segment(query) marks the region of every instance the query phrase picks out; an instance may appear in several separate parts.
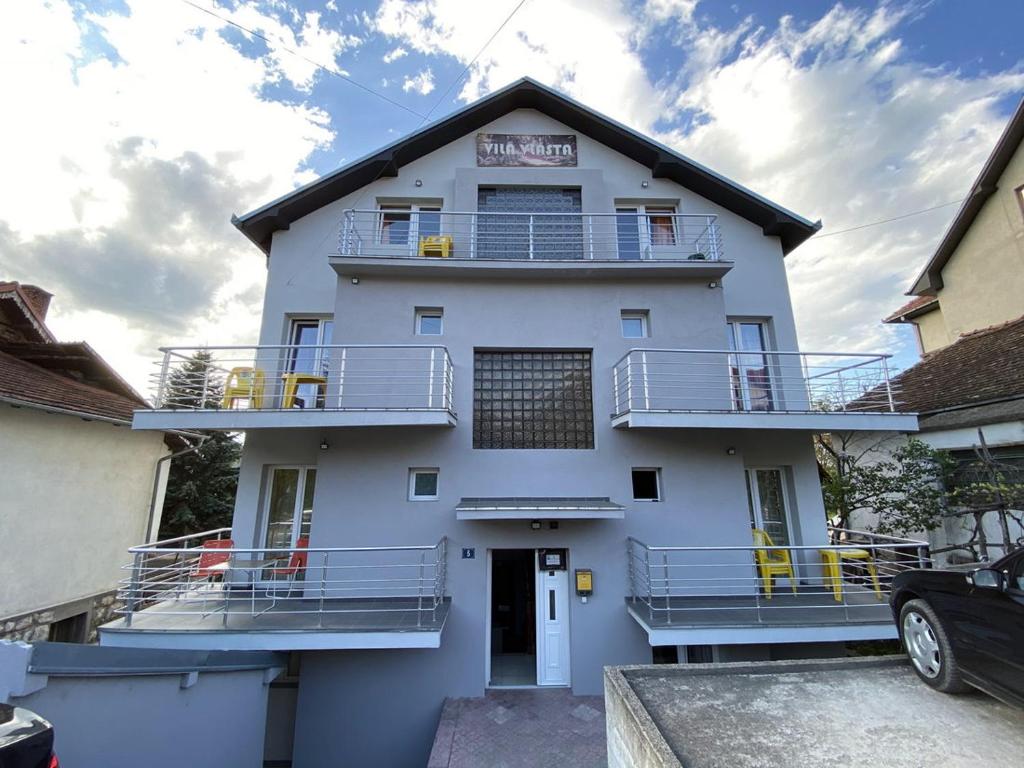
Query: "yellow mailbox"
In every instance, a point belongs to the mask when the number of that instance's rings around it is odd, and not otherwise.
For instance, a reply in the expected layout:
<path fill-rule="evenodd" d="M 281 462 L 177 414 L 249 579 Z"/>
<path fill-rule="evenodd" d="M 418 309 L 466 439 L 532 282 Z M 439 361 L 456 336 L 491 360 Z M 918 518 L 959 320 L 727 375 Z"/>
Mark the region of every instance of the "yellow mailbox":
<path fill-rule="evenodd" d="M 593 594 L 593 575 L 591 569 L 575 569 L 576 590 L 577 595 L 585 599 Z"/>

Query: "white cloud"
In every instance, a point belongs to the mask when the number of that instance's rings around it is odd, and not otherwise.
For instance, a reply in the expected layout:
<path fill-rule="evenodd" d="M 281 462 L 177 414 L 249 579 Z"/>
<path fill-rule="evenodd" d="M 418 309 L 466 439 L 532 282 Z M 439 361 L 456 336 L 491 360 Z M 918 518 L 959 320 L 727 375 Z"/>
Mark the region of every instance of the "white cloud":
<path fill-rule="evenodd" d="M 416 75 L 412 77 L 406 77 L 403 82 L 402 89 L 405 92 L 415 92 L 425 96 L 430 93 L 435 89 L 434 77 L 430 68 L 421 71 Z"/>
<path fill-rule="evenodd" d="M 0 276 L 38 283 L 55 293 L 50 322 L 60 338 L 88 340 L 138 386 L 145 386 L 146 360 L 164 343 L 243 343 L 254 338 L 265 272 L 262 258 L 228 223 L 231 210 L 241 212 L 309 178 L 303 164 L 314 150 L 331 145 L 328 114 L 309 104 L 271 100 L 260 93 L 264 85 L 283 81 L 307 90 L 319 71 L 273 51 L 256 59 L 242 54 L 219 33 L 231 30 L 223 22 L 180 3 L 128 2 L 128 13 L 90 14 L 88 20 L 116 56 L 116 63 L 89 50 L 68 2 L 27 3 L 0 28 L 0 84 L 8 111 L 20 119 L 0 121 L 0 160 L 5 182 L 0 188 Z M 289 44 L 329 64 L 353 39 L 321 28 L 317 14 L 305 14 Z M 273 36 L 285 36 L 286 24 L 241 5 L 232 16 Z"/>
<path fill-rule="evenodd" d="M 636 22 L 616 0 L 549 0 L 525 3 L 483 53 L 461 87 L 460 98 L 470 102 L 527 74 L 553 86 L 607 114 L 643 130 L 649 130 L 664 110 L 665 95 L 650 82 L 632 40 L 636 31 Z M 407 47 L 426 55 L 448 54 L 464 64 L 468 64 L 516 4 L 512 1 L 492 8 L 493 12 L 482 13 L 476 0 L 383 0 L 376 15 L 376 29 Z"/>
<path fill-rule="evenodd" d="M 695 57 L 679 86 L 675 106 L 696 116 L 696 128 L 669 132 L 664 138 L 700 161 L 796 211 L 824 221 L 826 233 L 946 203 L 964 196 L 1006 120 L 995 109 L 998 98 L 1024 89 L 1021 70 L 969 77 L 955 70 L 938 69 L 915 62 L 903 54 L 897 30 L 909 11 L 885 6 L 871 12 L 838 6 L 803 30 L 787 19 L 773 35 L 741 25 L 742 33 L 709 55 Z M 890 225 L 810 241 L 789 257 L 787 263 L 802 344 L 807 348 L 864 349 L 906 344 L 907 336 L 877 321 L 901 304 L 911 276 L 922 267 L 955 208 L 946 209 Z M 729 38 L 731 32 L 693 28 L 682 51 L 698 50 L 709 37 Z"/>
<path fill-rule="evenodd" d="M 382 57 L 383 62 L 389 64 L 407 55 L 408 51 L 404 47 L 399 46 L 390 51 Z"/>

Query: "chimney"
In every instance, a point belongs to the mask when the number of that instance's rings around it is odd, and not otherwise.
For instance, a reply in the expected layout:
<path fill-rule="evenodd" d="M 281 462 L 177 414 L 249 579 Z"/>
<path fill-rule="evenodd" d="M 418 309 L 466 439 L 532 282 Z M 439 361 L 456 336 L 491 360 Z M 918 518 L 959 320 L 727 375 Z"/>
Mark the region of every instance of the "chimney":
<path fill-rule="evenodd" d="M 21 284 L 20 288 L 34 308 L 40 319 L 45 320 L 52 294 L 34 285 L 25 284 Z"/>

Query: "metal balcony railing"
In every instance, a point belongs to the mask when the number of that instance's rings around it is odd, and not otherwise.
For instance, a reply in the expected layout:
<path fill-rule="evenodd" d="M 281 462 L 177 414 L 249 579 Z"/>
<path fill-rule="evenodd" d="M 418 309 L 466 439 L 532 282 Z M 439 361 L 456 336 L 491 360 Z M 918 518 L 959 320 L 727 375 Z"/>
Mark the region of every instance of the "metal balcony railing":
<path fill-rule="evenodd" d="M 635 348 L 625 354 L 613 368 L 614 416 L 634 412 L 777 412 L 788 413 L 823 412 L 896 412 L 897 392 L 889 373 L 888 354 L 814 353 L 768 351 L 746 352 L 720 350 Z"/>
<path fill-rule="evenodd" d="M 164 356 L 154 377 L 154 408 L 197 410 L 243 409 L 261 411 L 303 409 L 354 411 L 452 411 L 453 365 L 445 347 L 421 345 L 328 345 L 322 346 L 266 345 L 253 347 L 235 346 L 161 348 Z"/>
<path fill-rule="evenodd" d="M 409 626 L 400 616 L 414 615 L 416 627 L 430 626 L 446 596 L 447 540 L 443 537 L 434 545 L 348 548 L 296 547 L 251 548 L 237 547 L 229 540 L 229 527 L 130 548 L 131 562 L 122 567 L 127 573 L 119 588 L 125 627 L 132 627 L 133 617 L 146 612 L 173 627 L 175 620 L 168 617 L 220 615 L 223 627 L 229 625 L 229 618 L 244 620 L 270 613 L 280 624 L 278 617 L 291 616 L 293 624 L 324 626 L 325 618 L 335 625 L 343 614 L 359 614 L 366 626 L 368 616 L 378 615 L 377 623 Z"/>
<path fill-rule="evenodd" d="M 726 624 L 799 623 L 892 622 L 885 599 L 896 575 L 907 570 L 932 566 L 927 542 L 835 528 L 830 533 L 831 544 L 804 546 L 650 546 L 630 536 L 627 541 L 627 562 L 631 604 L 644 606 L 650 625 L 677 626 Z"/>
<path fill-rule="evenodd" d="M 724 258 L 721 235 L 716 216 L 699 214 L 635 213 L 507 213 L 412 210 L 406 209 L 345 210 L 339 233 L 339 252 L 340 256 L 429 257 L 472 259 L 550 260 L 660 260 L 718 261 Z"/>

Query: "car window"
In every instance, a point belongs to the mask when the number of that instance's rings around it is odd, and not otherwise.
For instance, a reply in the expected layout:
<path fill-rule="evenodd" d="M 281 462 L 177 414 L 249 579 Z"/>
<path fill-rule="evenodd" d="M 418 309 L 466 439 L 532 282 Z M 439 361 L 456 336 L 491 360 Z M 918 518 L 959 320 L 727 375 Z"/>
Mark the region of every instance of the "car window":
<path fill-rule="evenodd" d="M 1010 571 L 1010 588 L 1022 591 L 1024 591 L 1024 556 L 1020 556 L 1011 564 Z"/>

